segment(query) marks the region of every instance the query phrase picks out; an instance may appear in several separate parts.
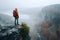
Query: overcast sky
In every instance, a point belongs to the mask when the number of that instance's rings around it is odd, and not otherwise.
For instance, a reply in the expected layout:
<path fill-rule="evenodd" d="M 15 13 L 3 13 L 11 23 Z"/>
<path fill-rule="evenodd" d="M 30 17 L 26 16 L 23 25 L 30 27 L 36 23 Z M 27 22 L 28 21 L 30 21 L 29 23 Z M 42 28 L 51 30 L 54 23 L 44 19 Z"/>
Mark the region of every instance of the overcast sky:
<path fill-rule="evenodd" d="M 60 0 L 0 0 L 0 9 L 3 8 L 3 9 L 6 8 L 16 8 L 14 7 L 23 8 L 27 8 L 36 7 L 40 7 L 49 5 L 54 4 L 60 4 Z"/>

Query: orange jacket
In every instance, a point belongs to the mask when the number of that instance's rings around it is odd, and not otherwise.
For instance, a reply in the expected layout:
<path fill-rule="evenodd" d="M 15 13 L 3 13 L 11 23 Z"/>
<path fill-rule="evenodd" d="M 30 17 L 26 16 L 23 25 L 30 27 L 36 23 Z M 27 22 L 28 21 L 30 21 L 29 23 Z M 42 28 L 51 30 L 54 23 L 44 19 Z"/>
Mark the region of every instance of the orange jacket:
<path fill-rule="evenodd" d="M 13 10 L 13 15 L 14 17 L 19 18 L 18 13 L 16 10 Z"/>

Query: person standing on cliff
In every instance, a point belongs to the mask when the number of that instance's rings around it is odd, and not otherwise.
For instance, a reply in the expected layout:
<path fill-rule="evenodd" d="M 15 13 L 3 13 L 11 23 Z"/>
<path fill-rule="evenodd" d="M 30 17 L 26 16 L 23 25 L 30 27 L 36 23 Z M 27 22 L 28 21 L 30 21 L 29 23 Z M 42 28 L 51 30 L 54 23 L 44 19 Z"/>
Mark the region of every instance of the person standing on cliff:
<path fill-rule="evenodd" d="M 15 25 L 18 25 L 18 20 L 19 16 L 18 13 L 18 9 L 16 7 L 13 11 L 13 16 L 15 19 Z"/>

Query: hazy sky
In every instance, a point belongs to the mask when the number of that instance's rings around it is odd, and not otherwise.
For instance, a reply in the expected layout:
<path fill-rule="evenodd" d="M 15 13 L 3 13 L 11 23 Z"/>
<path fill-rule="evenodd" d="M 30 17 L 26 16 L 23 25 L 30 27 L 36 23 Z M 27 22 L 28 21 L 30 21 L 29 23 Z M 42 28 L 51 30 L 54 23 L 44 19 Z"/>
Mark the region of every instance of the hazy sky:
<path fill-rule="evenodd" d="M 26 8 L 29 7 L 27 8 L 36 7 L 40 7 L 53 4 L 60 4 L 60 0 L 0 0 L 0 9 L 3 8 L 12 8 L 16 7 L 21 8 Z"/>

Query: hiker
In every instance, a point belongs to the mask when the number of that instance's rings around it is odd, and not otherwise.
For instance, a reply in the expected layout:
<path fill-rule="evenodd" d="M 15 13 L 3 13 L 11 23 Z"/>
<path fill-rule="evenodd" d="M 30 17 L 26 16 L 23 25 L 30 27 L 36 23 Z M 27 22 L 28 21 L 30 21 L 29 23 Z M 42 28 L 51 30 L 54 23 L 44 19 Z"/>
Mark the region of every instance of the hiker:
<path fill-rule="evenodd" d="M 29 31 L 29 27 L 24 23 L 23 23 L 20 25 L 21 27 L 19 31 L 21 32 L 19 32 L 22 39 L 23 40 L 30 40 Z"/>
<path fill-rule="evenodd" d="M 13 11 L 13 15 L 15 19 L 15 25 L 18 25 L 18 20 L 19 16 L 18 13 L 18 9 L 16 7 Z"/>

